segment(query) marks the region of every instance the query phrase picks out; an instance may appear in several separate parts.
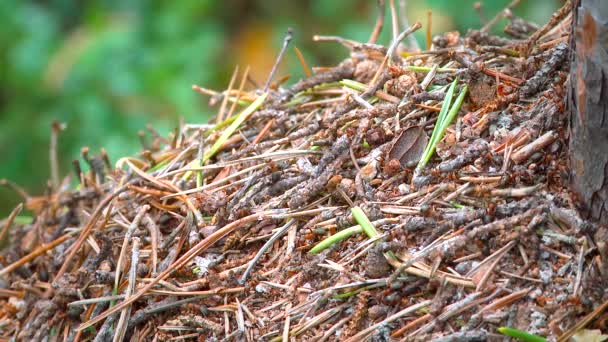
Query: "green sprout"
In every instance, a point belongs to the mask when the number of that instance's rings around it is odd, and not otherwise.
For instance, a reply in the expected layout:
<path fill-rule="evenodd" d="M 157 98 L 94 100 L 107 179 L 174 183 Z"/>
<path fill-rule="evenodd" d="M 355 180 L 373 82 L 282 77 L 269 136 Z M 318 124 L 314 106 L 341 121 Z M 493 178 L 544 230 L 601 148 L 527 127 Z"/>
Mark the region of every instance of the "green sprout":
<path fill-rule="evenodd" d="M 340 231 L 333 235 L 323 240 L 313 247 L 309 252 L 312 254 L 317 254 L 335 244 L 355 234 L 361 233 L 363 231 L 361 226 L 357 225 Z"/>
<path fill-rule="evenodd" d="M 528 342 L 545 342 L 548 340 L 541 336 L 536 335 L 520 330 L 512 328 L 506 327 L 499 327 L 497 330 L 502 334 L 515 338 L 521 341 Z"/>
<path fill-rule="evenodd" d="M 216 130 L 227 125 L 228 121 L 230 124 L 208 151 L 205 152 L 201 161 L 197 160 L 193 160 L 194 164 L 189 166 L 194 167 L 201 167 L 206 161 L 210 159 L 220 150 L 222 146 L 234 133 L 245 120 L 261 106 L 268 94 L 267 92 L 260 96 L 252 103 L 240 113 L 225 120 L 221 123 L 215 126 L 212 130 Z M 188 180 L 191 176 L 193 171 L 189 171 L 184 174 L 182 180 Z"/>
<path fill-rule="evenodd" d="M 354 218 L 358 225 L 347 228 L 323 240 L 313 247 L 309 252 L 312 254 L 317 254 L 335 244 L 355 234 L 365 232 L 368 237 L 373 238 L 379 235 L 375 228 L 361 208 L 357 206 L 350 209 Z"/>
<path fill-rule="evenodd" d="M 432 69 L 432 67 L 416 66 L 408 66 L 408 68 L 410 71 L 419 72 L 430 72 Z M 437 68 L 436 72 L 455 72 L 459 69 L 451 68 Z"/>
<path fill-rule="evenodd" d="M 451 107 L 450 107 L 457 83 L 457 79 L 455 79 L 450 86 L 447 92 L 431 136 L 422 156 L 416 168 L 417 171 L 421 171 L 426 165 L 435 151 L 437 143 L 441 140 L 447 128 L 453 120 L 459 111 L 467 91 L 467 87 L 466 84 Z"/>
<path fill-rule="evenodd" d="M 375 228 L 366 215 L 360 207 L 357 206 L 350 209 L 356 222 L 358 223 L 369 238 L 373 238 L 379 235 Z"/>

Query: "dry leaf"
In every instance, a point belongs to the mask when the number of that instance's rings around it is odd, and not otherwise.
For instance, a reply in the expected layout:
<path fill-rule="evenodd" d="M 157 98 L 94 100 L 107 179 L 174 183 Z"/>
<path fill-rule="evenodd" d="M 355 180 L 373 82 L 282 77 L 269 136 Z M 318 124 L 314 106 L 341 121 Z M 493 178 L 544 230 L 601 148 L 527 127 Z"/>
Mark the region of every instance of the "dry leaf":
<path fill-rule="evenodd" d="M 577 342 L 600 342 L 605 341 L 608 339 L 608 335 L 603 335 L 599 329 L 584 329 L 577 332 L 577 333 L 572 336 L 572 341 Z"/>
<path fill-rule="evenodd" d="M 388 160 L 392 160 L 394 159 L 399 160 L 402 167 L 415 166 L 420 159 L 428 142 L 428 137 L 422 127 L 418 126 L 410 126 L 402 131 L 400 135 L 395 140 L 388 154 Z"/>

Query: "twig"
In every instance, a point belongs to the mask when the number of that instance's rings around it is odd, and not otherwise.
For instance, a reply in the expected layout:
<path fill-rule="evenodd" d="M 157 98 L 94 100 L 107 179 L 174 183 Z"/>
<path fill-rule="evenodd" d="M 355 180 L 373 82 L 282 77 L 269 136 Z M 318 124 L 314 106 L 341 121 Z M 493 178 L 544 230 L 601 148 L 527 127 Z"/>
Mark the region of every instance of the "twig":
<path fill-rule="evenodd" d="M 378 12 L 378 13 L 375 25 L 373 30 L 368 41 L 369 44 L 375 44 L 379 35 L 381 32 L 384 25 L 385 9 L 385 0 L 377 0 Z"/>
<path fill-rule="evenodd" d="M 67 240 L 72 237 L 73 233 L 68 233 L 46 244 L 42 244 L 33 251 L 20 259 L 0 270 L 0 276 L 3 276 L 9 273 L 31 261 L 50 250 L 56 247 Z"/>
<path fill-rule="evenodd" d="M 50 145 L 49 155 L 51 174 L 51 178 L 54 191 L 58 191 L 59 183 L 59 168 L 57 156 L 57 146 L 58 136 L 61 131 L 67 126 L 57 121 L 53 121 L 52 126 Z"/>
<path fill-rule="evenodd" d="M 271 82 L 285 52 L 289 43 L 292 39 L 293 35 L 293 31 L 292 28 L 288 28 L 287 33 L 284 39 L 282 47 L 276 60 L 265 84 L 263 90 L 264 93 L 268 91 Z"/>
<path fill-rule="evenodd" d="M 277 240 L 290 229 L 292 225 L 296 222 L 294 219 L 290 219 L 285 225 L 275 232 L 271 238 L 260 248 L 253 259 L 249 263 L 246 270 L 241 277 L 239 281 L 240 284 L 244 284 L 246 281 L 250 272 L 251 272 L 261 257 L 274 243 Z"/>
<path fill-rule="evenodd" d="M 140 207 L 135 217 L 125 233 L 123 240 L 122 246 L 120 252 L 116 267 L 115 276 L 115 281 L 114 288 L 118 290 L 118 285 L 120 281 L 120 274 L 122 270 L 123 266 L 123 260 L 125 257 L 127 251 L 127 247 L 134 232 L 138 227 L 144 215 L 149 209 L 149 205 L 144 205 Z"/>
<path fill-rule="evenodd" d="M 592 312 L 587 315 L 573 326 L 558 337 L 557 342 L 564 342 L 569 341 L 572 336 L 578 331 L 582 329 L 586 326 L 595 318 L 601 314 L 608 306 L 608 300 L 607 300 L 594 309 Z"/>
<path fill-rule="evenodd" d="M 373 331 L 404 316 L 417 311 L 418 310 L 431 304 L 433 300 L 426 300 L 416 304 L 412 305 L 388 317 L 382 321 L 371 326 L 365 329 L 353 336 L 344 342 L 353 342 L 358 341 L 363 339 Z"/>
<path fill-rule="evenodd" d="M 125 299 L 128 299 L 133 292 L 135 288 L 136 275 L 137 267 L 139 260 L 139 252 L 140 242 L 139 238 L 135 237 L 133 239 L 132 252 L 131 263 L 129 273 L 128 281 L 128 285 L 125 294 Z M 128 323 L 128 319 L 131 313 L 131 306 L 129 305 L 124 308 L 121 312 L 118 322 L 115 329 L 115 334 L 112 342 L 118 342 L 123 341 L 127 329 Z"/>
<path fill-rule="evenodd" d="M 4 225 L 1 231 L 0 232 L 0 243 L 3 243 L 2 242 L 8 234 L 9 230 L 13 223 L 15 219 L 23 209 L 23 203 L 20 203 L 13 209 L 4 223 Z"/>
<path fill-rule="evenodd" d="M 540 151 L 551 144 L 558 139 L 558 135 L 555 131 L 549 131 L 544 134 L 532 142 L 512 154 L 511 158 L 514 162 L 518 164 L 523 162 L 530 158 L 533 154 Z"/>

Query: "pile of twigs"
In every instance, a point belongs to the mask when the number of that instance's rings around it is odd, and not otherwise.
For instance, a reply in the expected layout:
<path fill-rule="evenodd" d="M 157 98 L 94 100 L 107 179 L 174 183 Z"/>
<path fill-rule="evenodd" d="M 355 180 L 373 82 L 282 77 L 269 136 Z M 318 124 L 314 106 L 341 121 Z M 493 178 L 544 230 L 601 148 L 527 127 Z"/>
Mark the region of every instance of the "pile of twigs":
<path fill-rule="evenodd" d="M 168 139 L 152 131 L 142 138 L 142 156 L 120 158 L 114 168 L 105 152 L 96 157 L 83 150 L 89 172 L 74 163 L 80 184 L 75 190 L 58 184 L 56 166 L 47 196 L 26 197 L 25 207 L 33 212 L 33 223 L 19 221 L 20 205 L 1 226 L 0 236 L 11 238 L 0 258 L 0 340 L 136 341 L 203 340 L 388 340 L 486 341 L 502 333 L 514 335 L 528 333 L 567 339 L 601 313 L 606 271 L 604 231 L 578 217 L 567 191 L 565 85 L 568 70 L 570 3 L 541 28 L 512 15 L 508 9 L 499 15 L 509 17 L 508 39 L 487 33 L 495 21 L 462 37 L 453 32 L 434 38 L 430 49 L 416 52 L 402 40 L 422 25 L 416 24 L 395 36 L 389 48 L 375 43 L 382 17 L 367 44 L 334 37 L 315 37 L 320 41 L 337 41 L 350 49 L 350 57 L 333 69 L 323 69 L 287 88 L 267 82 L 265 89 L 246 90 L 247 70 L 238 84 L 236 71 L 228 89 L 218 93 L 194 86 L 221 106 L 214 125 L 182 124 Z M 60 127 L 54 127 L 54 144 Z"/>

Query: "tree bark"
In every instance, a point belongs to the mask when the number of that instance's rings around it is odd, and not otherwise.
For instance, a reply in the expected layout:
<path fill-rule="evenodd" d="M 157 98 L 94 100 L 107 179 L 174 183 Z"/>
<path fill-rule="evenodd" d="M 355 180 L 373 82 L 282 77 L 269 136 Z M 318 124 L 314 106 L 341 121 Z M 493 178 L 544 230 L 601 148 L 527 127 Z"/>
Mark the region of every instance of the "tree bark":
<path fill-rule="evenodd" d="M 576 195 L 582 216 L 608 225 L 608 51 L 608 0 L 580 0 L 574 2 L 573 17 L 572 46 L 569 94 L 570 122 L 570 166 L 571 170 L 570 181 L 572 191 Z"/>

